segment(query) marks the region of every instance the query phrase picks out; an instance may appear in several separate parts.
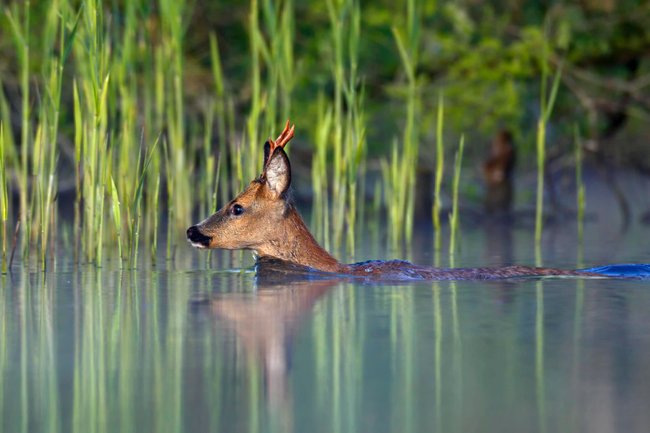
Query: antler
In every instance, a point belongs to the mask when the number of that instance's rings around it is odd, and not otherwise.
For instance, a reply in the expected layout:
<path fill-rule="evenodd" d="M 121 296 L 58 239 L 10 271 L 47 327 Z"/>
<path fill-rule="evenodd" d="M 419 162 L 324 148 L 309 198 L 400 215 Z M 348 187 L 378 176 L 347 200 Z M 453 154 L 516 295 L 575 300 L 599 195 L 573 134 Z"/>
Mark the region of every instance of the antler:
<path fill-rule="evenodd" d="M 269 157 L 272 156 L 276 148 L 280 147 L 284 148 L 287 143 L 294 137 L 295 124 L 289 127 L 291 121 L 287 120 L 284 130 L 282 132 L 275 141 L 269 138 L 270 147 L 269 152 Z"/>

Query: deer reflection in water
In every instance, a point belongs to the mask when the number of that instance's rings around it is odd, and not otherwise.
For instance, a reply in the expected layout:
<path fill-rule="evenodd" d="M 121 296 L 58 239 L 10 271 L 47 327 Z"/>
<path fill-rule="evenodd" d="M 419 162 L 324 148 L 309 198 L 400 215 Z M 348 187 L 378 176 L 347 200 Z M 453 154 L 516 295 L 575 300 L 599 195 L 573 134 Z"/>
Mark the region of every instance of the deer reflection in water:
<path fill-rule="evenodd" d="M 223 293 L 215 295 L 209 300 L 210 312 L 218 324 L 232 333 L 236 345 L 241 345 L 248 357 L 252 358 L 262 372 L 264 385 L 264 395 L 271 420 L 279 423 L 281 431 L 293 431 L 293 399 L 289 377 L 291 361 L 291 349 L 293 339 L 298 332 L 301 323 L 310 313 L 318 300 L 337 284 L 337 280 L 295 281 L 286 280 L 284 283 L 258 278 L 258 287 L 254 293 Z"/>

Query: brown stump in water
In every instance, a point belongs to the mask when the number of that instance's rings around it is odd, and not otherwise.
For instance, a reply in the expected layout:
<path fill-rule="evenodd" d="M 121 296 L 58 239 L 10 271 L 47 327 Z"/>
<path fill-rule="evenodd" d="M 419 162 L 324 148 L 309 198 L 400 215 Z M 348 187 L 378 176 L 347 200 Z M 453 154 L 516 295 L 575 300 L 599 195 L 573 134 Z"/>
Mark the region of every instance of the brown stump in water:
<path fill-rule="evenodd" d="M 515 163 L 515 151 L 511 133 L 507 130 L 501 130 L 495 137 L 491 145 L 490 155 L 483 165 L 483 177 L 486 184 L 485 211 L 489 213 L 506 213 L 510 212 L 512 206 L 513 192 L 513 187 L 512 176 Z"/>

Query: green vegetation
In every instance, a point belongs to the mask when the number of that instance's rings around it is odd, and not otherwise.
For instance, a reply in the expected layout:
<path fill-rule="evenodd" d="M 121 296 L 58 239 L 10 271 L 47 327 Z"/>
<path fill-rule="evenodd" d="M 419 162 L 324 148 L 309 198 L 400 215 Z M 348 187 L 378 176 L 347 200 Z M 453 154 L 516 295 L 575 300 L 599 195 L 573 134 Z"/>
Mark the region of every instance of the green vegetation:
<path fill-rule="evenodd" d="M 632 111 L 636 119 L 647 119 L 642 78 L 648 67 L 644 57 L 650 38 L 645 22 L 650 9 L 630 3 L 577 6 L 520 4 L 498 15 L 498 4 L 469 5 L 425 0 L 380 1 L 362 5 L 358 0 L 329 0 L 322 5 L 284 0 L 201 2 L 172 1 L 30 0 L 10 2 L 0 10 L 0 123 L 0 199 L 2 222 L 3 266 L 6 270 L 11 228 L 20 221 L 19 255 L 37 257 L 43 270 L 56 246 L 60 208 L 73 207 L 72 240 L 77 260 L 102 265 L 108 248 L 116 247 L 121 266 L 137 267 L 139 245 L 145 245 L 155 261 L 160 228 L 167 227 L 166 257 L 171 257 L 185 227 L 199 215 L 207 215 L 260 173 L 262 141 L 277 134 L 287 117 L 297 124 L 294 167 L 304 166 L 307 158 L 312 158 L 313 224 L 318 238 L 328 247 L 344 246 L 348 254 L 355 251 L 356 228 L 365 216 L 366 200 L 374 194 L 372 211 L 386 212 L 390 245 L 411 240 L 422 189 L 433 202 L 434 247 L 440 249 L 442 197 L 453 189 L 456 222 L 458 195 L 464 193 L 460 183 L 444 178 L 445 139 L 463 132 L 474 145 L 465 152 L 471 162 L 486 155 L 483 146 L 500 126 L 512 130 L 519 145 L 520 163 L 535 152 L 538 171 L 536 238 L 541 239 L 547 133 L 554 110 L 553 134 L 567 133 L 564 119 L 583 127 L 590 139 L 598 139 L 615 126 L 602 110 L 603 82 L 615 83 L 609 93 L 625 116 Z M 607 32 L 593 32 L 594 24 L 614 15 Z M 541 76 L 540 112 L 531 114 L 531 101 L 536 101 Z M 560 142 L 553 150 L 570 153 L 570 146 Z M 536 135 L 531 132 L 532 118 L 538 118 Z M 433 178 L 433 191 L 423 182 L 428 177 Z M 374 180 L 372 192 L 366 189 L 366 180 Z"/>
<path fill-rule="evenodd" d="M 464 136 L 461 136 L 457 152 L 456 152 L 453 178 L 452 199 L 452 211 L 449 216 L 450 232 L 449 251 L 450 257 L 453 257 L 456 251 L 456 240 L 459 228 L 459 211 L 458 207 L 460 178 L 464 148 Z"/>
<path fill-rule="evenodd" d="M 440 95 L 437 113 L 436 132 L 436 159 L 434 183 L 433 221 L 433 225 L 435 234 L 435 238 L 434 247 L 436 251 L 440 250 L 441 237 L 440 236 L 441 227 L 440 222 L 441 200 L 441 189 L 444 172 L 444 153 L 443 132 L 444 110 L 444 100 Z"/>
<path fill-rule="evenodd" d="M 535 239 L 537 243 L 541 242 L 543 226 L 544 185 L 546 160 L 546 132 L 558 91 L 561 75 L 561 68 L 557 69 L 550 92 L 547 92 L 548 80 L 548 49 L 545 44 L 543 48 L 542 60 L 542 64 L 540 108 L 540 113 L 537 125 L 536 145 L 537 159 L 537 190 L 535 228 Z"/>
<path fill-rule="evenodd" d="M 584 240 L 584 215 L 586 203 L 585 187 L 582 174 L 583 166 L 583 154 L 582 143 L 577 128 L 576 128 L 574 133 L 575 149 L 575 164 L 576 170 L 575 174 L 576 190 L 576 204 L 577 212 L 576 217 L 577 223 L 578 241 L 581 246 Z M 578 264 L 582 263 L 582 257 L 578 257 Z"/>
<path fill-rule="evenodd" d="M 4 134 L 3 126 L 0 121 L 0 217 L 2 221 L 2 271 L 4 274 L 7 270 L 7 231 L 8 209 L 9 205 L 8 200 L 5 157 Z"/>

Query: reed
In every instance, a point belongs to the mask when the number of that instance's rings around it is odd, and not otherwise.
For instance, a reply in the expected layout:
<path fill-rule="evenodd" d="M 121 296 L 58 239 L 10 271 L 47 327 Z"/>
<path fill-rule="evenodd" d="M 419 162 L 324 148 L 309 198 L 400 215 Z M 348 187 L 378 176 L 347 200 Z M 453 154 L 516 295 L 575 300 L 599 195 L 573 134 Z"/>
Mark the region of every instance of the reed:
<path fill-rule="evenodd" d="M 122 263 L 123 258 L 122 243 L 122 232 L 121 211 L 121 207 L 119 198 L 119 194 L 116 187 L 115 182 L 111 175 L 111 191 L 112 207 L 114 222 L 117 233 L 118 255 L 120 259 L 120 268 Z"/>
<path fill-rule="evenodd" d="M 0 121 L 0 217 L 2 224 L 1 231 L 2 229 L 2 268 L 1 270 L 2 274 L 6 273 L 8 269 L 7 262 L 7 224 L 9 212 L 9 201 L 6 171 L 5 148 L 5 139 L 3 123 L 4 122 Z"/>
<path fill-rule="evenodd" d="M 186 138 L 183 85 L 183 63 L 184 23 L 183 18 L 187 12 L 185 0 L 160 0 L 160 18 L 162 29 L 161 47 L 158 55 L 163 61 L 162 68 L 165 64 L 171 66 L 161 72 L 165 86 L 165 92 L 171 96 L 171 100 L 165 104 L 165 117 L 168 131 L 167 135 L 168 155 L 166 171 L 168 181 L 170 185 L 168 198 L 172 215 L 169 219 L 169 225 L 177 229 L 183 229 L 191 219 L 192 201 L 187 199 L 191 194 L 190 178 L 187 174 L 193 172 L 192 159 L 185 142 Z M 175 237 L 167 240 L 172 241 Z"/>
<path fill-rule="evenodd" d="M 312 225 L 315 229 L 315 234 L 318 239 L 326 249 L 330 250 L 330 210 L 328 190 L 329 189 L 328 174 L 328 147 L 331 131 L 333 114 L 332 107 L 326 103 L 324 95 L 320 93 L 317 101 L 317 122 L 313 139 L 315 148 L 312 163 L 312 189 L 313 193 L 312 218 Z"/>
<path fill-rule="evenodd" d="M 20 85 L 22 97 L 21 102 L 21 127 L 19 181 L 19 218 L 22 223 L 23 227 L 28 227 L 27 221 L 28 205 L 28 155 L 31 119 L 30 100 L 30 20 L 31 0 L 24 0 L 22 10 L 19 9 L 19 4 L 13 3 L 11 10 L 6 8 L 5 12 L 10 25 L 19 63 L 20 77 Z M 28 240 L 27 236 L 23 236 L 22 248 L 23 254 L 27 254 Z"/>
<path fill-rule="evenodd" d="M 82 261 L 100 264 L 108 249 L 115 247 L 121 260 L 134 265 L 138 246 L 146 244 L 155 261 L 162 215 L 166 210 L 167 257 L 171 259 L 176 242 L 197 209 L 203 216 L 216 208 L 216 199 L 223 199 L 260 173 L 260 145 L 295 109 L 295 91 L 300 82 L 294 49 L 296 40 L 295 1 L 251 0 L 247 28 L 249 39 L 249 91 L 239 101 L 230 89 L 216 33 L 210 36 L 210 56 L 214 90 L 200 110 L 201 122 L 193 120 L 183 84 L 188 78 L 186 37 L 192 2 L 160 0 L 153 9 L 143 0 L 111 4 L 95 0 L 45 0 L 14 2 L 3 10 L 8 26 L 0 30 L 15 46 L 18 62 L 21 129 L 14 137 L 4 96 L 0 96 L 0 118 L 4 126 L 2 163 L 3 167 L 3 255 L 7 248 L 6 226 L 16 216 L 22 226 L 22 252 L 27 255 L 32 247 L 43 269 L 56 242 L 57 211 L 54 205 L 58 190 L 67 182 L 66 169 L 67 141 L 74 143 L 73 170 L 75 192 L 73 241 Z M 327 0 L 323 11 L 327 16 L 331 94 L 300 105 L 316 111 L 312 181 L 314 186 L 314 218 L 317 235 L 326 245 L 354 252 L 356 229 L 364 216 L 367 147 L 367 107 L 360 56 L 363 49 L 362 6 L 359 0 Z M 388 218 L 391 245 L 413 238 L 416 178 L 424 116 L 421 82 L 417 76 L 421 47 L 421 12 L 425 7 L 416 0 L 404 0 L 391 32 L 401 62 L 404 121 L 401 131 L 381 169 L 385 211 Z M 443 138 L 444 100 L 440 95 L 437 113 L 433 220 L 437 235 L 436 250 L 440 249 L 441 186 L 444 173 L 444 147 Z M 542 114 L 538 132 L 538 168 L 543 174 L 545 130 L 557 89 L 557 74 L 552 91 L 542 102 Z M 8 208 L 12 185 L 16 187 L 20 202 L 17 210 Z M 538 222 L 542 213 L 543 175 L 538 186 Z M 71 110 L 61 106 L 71 100 Z"/>
<path fill-rule="evenodd" d="M 439 251 L 441 247 L 441 225 L 440 221 L 441 201 L 441 188 L 444 172 L 444 144 L 443 139 L 444 117 L 444 99 L 440 94 L 438 104 L 436 130 L 436 150 L 434 188 L 433 214 L 434 240 L 434 247 L 435 251 Z"/>
<path fill-rule="evenodd" d="M 229 188 L 233 182 L 231 179 L 232 167 L 229 166 L 227 156 L 229 143 L 235 143 L 234 135 L 235 131 L 234 120 L 234 112 L 232 98 L 229 98 L 226 93 L 226 85 L 219 48 L 218 41 L 216 34 L 212 33 L 210 36 L 210 56 L 214 83 L 215 93 L 214 109 L 216 120 L 217 140 L 219 143 L 219 154 L 217 160 L 217 166 L 213 185 L 207 188 L 212 188 L 210 200 L 211 206 L 210 212 L 216 210 L 218 205 L 217 200 L 219 197 L 218 190 L 221 190 L 221 200 L 226 201 L 232 196 Z M 205 141 L 204 146 L 205 152 L 210 152 L 211 146 Z M 209 171 L 206 166 L 206 177 L 205 181 L 208 182 Z"/>
<path fill-rule="evenodd" d="M 577 127 L 577 125 L 574 130 L 575 152 L 575 172 L 576 194 L 576 205 L 577 211 L 576 218 L 577 222 L 578 238 L 579 245 L 582 245 L 584 237 L 584 215 L 586 203 L 586 196 L 582 170 L 583 170 L 583 153 L 582 144 Z"/>
<path fill-rule="evenodd" d="M 144 158 L 141 165 L 138 161 L 138 181 L 136 186 L 131 204 L 132 208 L 132 219 L 129 228 L 130 239 L 131 243 L 130 256 L 131 264 L 132 268 L 135 268 L 137 264 L 138 246 L 140 234 L 141 218 L 141 204 L 143 200 L 144 189 L 145 180 L 152 160 L 157 148 L 158 142 L 158 138 L 151 147 L 147 154 L 144 154 Z"/>
<path fill-rule="evenodd" d="M 246 123 L 246 128 L 247 152 L 242 152 L 241 146 L 237 148 L 238 154 L 236 159 L 238 164 L 237 174 L 237 178 L 239 182 L 238 189 L 242 187 L 248 179 L 253 178 L 256 174 L 260 165 L 257 159 L 244 157 L 245 154 L 251 155 L 255 155 L 256 146 L 259 142 L 258 128 L 260 114 L 262 110 L 261 70 L 260 59 L 261 44 L 263 38 L 259 22 L 259 8 L 257 0 L 251 0 L 250 4 L 249 19 L 249 36 L 250 44 L 251 104 L 248 117 Z"/>
<path fill-rule="evenodd" d="M 546 133 L 547 125 L 551 115 L 559 87 L 562 69 L 561 64 L 556 71 L 551 86 L 550 91 L 547 91 L 549 71 L 548 72 L 549 57 L 548 48 L 546 42 L 544 42 L 542 51 L 541 66 L 542 71 L 541 80 L 540 115 L 537 125 L 536 140 L 537 182 L 535 224 L 535 241 L 538 246 L 541 241 L 543 226 L 544 188 L 545 165 L 546 159 Z"/>
<path fill-rule="evenodd" d="M 65 61 L 70 51 L 71 43 L 76 32 L 78 19 L 74 22 L 70 35 L 66 33 L 67 14 L 59 9 L 58 1 L 53 2 L 47 18 L 44 32 L 45 36 L 45 47 L 55 46 L 58 33 L 58 46 L 60 57 L 49 56 L 43 67 L 43 75 L 49 78 L 45 86 L 47 98 L 40 110 L 40 122 L 39 127 L 47 141 L 43 143 L 43 159 L 38 170 L 35 166 L 33 173 L 38 173 L 36 185 L 40 196 L 39 205 L 40 225 L 41 267 L 45 270 L 48 242 L 53 243 L 52 235 L 55 231 L 55 203 L 56 187 L 58 179 L 56 172 L 56 161 L 58 157 L 57 143 L 61 108 L 60 109 L 63 78 L 63 74 Z M 32 157 L 35 159 L 36 151 Z"/>
<path fill-rule="evenodd" d="M 363 108 L 363 90 L 359 91 L 360 81 L 358 70 L 361 6 L 357 0 L 347 0 L 340 2 L 329 0 L 326 3 L 329 20 L 332 49 L 332 78 L 334 85 L 334 93 L 330 108 L 320 110 L 318 125 L 330 124 L 330 120 L 322 117 L 331 111 L 331 128 L 329 139 L 319 141 L 319 147 L 329 143 L 329 149 L 322 148 L 319 154 L 314 156 L 322 161 L 330 154 L 332 159 L 331 184 L 331 196 L 339 205 L 330 207 L 331 217 L 332 239 L 335 249 L 340 246 L 346 229 L 346 248 L 349 253 L 353 253 L 355 246 L 355 233 L 359 202 L 358 198 L 362 185 L 357 179 L 365 172 L 365 157 L 367 150 L 364 109 Z"/>
<path fill-rule="evenodd" d="M 394 145 L 390 163 L 384 163 L 384 178 L 386 194 L 386 205 L 389 210 L 388 215 L 391 229 L 389 237 L 393 249 L 403 239 L 410 243 L 412 237 L 414 212 L 416 199 L 415 192 L 418 161 L 420 131 L 419 127 L 420 113 L 420 100 L 416 72 L 418 63 L 420 44 L 420 4 L 413 0 L 407 0 L 403 29 L 395 25 L 392 29 L 393 36 L 399 54 L 406 78 L 406 117 L 402 140 L 402 145 L 399 151 Z"/>
<path fill-rule="evenodd" d="M 449 215 L 450 227 L 449 252 L 450 258 L 453 258 L 457 249 L 456 244 L 459 223 L 458 200 L 458 195 L 464 147 L 464 136 L 461 136 L 458 149 L 455 158 L 453 181 L 452 204 L 452 213 Z M 452 262 L 451 266 L 454 266 Z"/>

